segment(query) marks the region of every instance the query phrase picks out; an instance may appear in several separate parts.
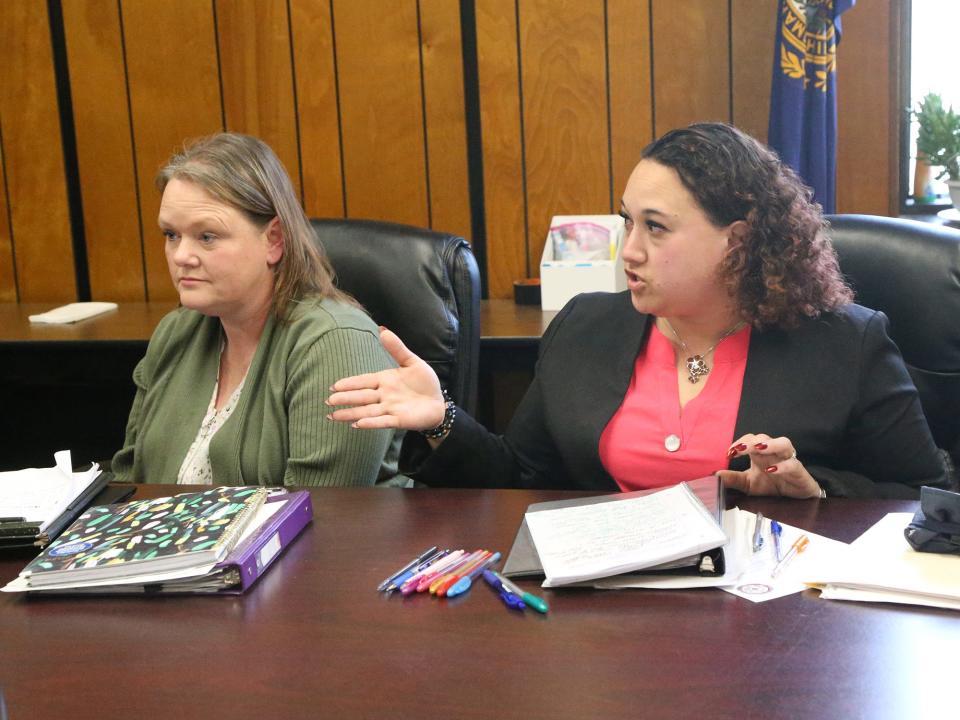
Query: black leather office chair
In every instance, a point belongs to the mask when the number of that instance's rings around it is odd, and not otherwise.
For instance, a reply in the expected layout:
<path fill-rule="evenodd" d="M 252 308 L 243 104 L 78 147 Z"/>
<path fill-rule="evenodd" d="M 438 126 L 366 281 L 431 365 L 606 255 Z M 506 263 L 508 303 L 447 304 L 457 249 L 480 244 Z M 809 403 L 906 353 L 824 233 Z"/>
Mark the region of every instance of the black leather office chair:
<path fill-rule="evenodd" d="M 946 227 L 910 220 L 864 215 L 832 215 L 827 218 L 831 223 L 830 235 L 839 257 L 841 269 L 855 291 L 857 303 L 882 311 L 889 317 L 892 337 L 899 347 L 909 371 L 918 389 L 922 405 L 936 443 L 950 454 L 955 467 L 960 467 L 960 231 Z"/>
<path fill-rule="evenodd" d="M 346 219 L 311 219 L 311 223 L 335 270 L 339 287 L 361 302 L 376 322 L 394 331 L 414 353 L 429 363 L 457 405 L 472 414 L 476 412 L 480 329 L 480 283 L 477 263 L 467 241 L 458 236 L 416 227 L 378 221 Z"/>

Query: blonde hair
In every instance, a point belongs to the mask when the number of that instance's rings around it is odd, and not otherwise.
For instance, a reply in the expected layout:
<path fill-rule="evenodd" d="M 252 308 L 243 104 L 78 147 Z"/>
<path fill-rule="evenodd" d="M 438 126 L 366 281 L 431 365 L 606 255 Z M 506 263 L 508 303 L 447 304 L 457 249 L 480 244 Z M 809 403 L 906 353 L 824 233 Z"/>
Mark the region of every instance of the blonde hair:
<path fill-rule="evenodd" d="M 330 298 L 358 306 L 355 300 L 335 286 L 333 268 L 318 242 L 282 164 L 270 147 L 257 138 L 247 135 L 224 132 L 187 142 L 183 150 L 172 157 L 156 176 L 156 186 L 162 193 L 171 179 L 179 179 L 195 183 L 213 197 L 241 211 L 258 227 L 264 227 L 275 217 L 279 220 L 284 242 L 283 256 L 274 269 L 273 311 L 278 321 L 286 320 L 294 302 L 310 297 Z"/>

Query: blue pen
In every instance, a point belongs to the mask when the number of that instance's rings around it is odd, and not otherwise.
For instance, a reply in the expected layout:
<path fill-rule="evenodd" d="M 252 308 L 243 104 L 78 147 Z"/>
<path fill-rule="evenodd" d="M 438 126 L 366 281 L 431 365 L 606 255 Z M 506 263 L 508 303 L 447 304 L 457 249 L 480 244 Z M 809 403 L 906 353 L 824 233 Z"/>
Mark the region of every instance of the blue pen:
<path fill-rule="evenodd" d="M 408 580 L 428 567 L 449 553 L 449 549 L 438 551 L 416 566 L 409 569 L 392 580 L 385 590 L 389 594 L 398 589 Z"/>
<path fill-rule="evenodd" d="M 500 557 L 500 552 L 495 552 L 478 565 L 467 575 L 462 577 L 450 587 L 446 590 L 446 597 L 453 597 L 466 591 L 471 587 L 473 579 L 477 577 L 483 572 L 485 568 L 499 561 Z"/>
<path fill-rule="evenodd" d="M 501 582 L 503 587 L 514 594 L 520 597 L 526 605 L 541 613 L 548 613 L 548 605 L 543 599 L 532 594 L 524 591 L 512 582 L 499 573 L 493 572 Z"/>
<path fill-rule="evenodd" d="M 421 563 L 436 552 L 438 548 L 434 546 L 419 555 L 402 568 L 394 573 L 386 579 L 377 587 L 377 591 L 380 592 L 384 590 L 395 579 L 413 567 Z"/>
<path fill-rule="evenodd" d="M 483 572 L 483 577 L 489 585 L 497 591 L 502 601 L 511 609 L 524 610 L 526 606 L 522 599 L 513 593 L 503 587 L 502 583 L 495 573 L 486 569 Z"/>
<path fill-rule="evenodd" d="M 764 517 L 762 513 L 758 512 L 755 516 L 755 523 L 752 544 L 752 548 L 753 552 L 757 552 L 763 547 L 763 537 L 762 533 Z"/>
<path fill-rule="evenodd" d="M 771 520 L 770 527 L 771 534 L 774 546 L 775 556 L 778 563 L 781 559 L 781 541 L 782 527 L 776 520 Z"/>

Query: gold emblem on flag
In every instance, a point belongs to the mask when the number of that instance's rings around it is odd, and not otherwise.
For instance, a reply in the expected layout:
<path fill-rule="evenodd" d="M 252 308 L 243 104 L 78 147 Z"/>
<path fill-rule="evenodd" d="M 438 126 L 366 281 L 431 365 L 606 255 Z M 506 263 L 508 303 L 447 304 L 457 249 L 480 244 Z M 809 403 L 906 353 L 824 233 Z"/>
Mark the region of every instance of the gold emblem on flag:
<path fill-rule="evenodd" d="M 785 0 L 782 13 L 781 30 L 780 68 L 787 77 L 794 79 L 803 79 L 805 89 L 812 80 L 816 88 L 826 92 L 830 74 L 836 71 L 836 34 L 833 20 L 834 0 Z"/>

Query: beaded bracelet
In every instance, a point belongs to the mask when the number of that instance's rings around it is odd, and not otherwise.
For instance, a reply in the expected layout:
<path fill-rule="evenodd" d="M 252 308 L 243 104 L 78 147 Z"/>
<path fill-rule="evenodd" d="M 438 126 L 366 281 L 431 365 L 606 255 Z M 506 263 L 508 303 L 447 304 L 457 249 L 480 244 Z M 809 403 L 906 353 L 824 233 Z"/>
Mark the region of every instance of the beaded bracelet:
<path fill-rule="evenodd" d="M 450 397 L 447 390 L 443 389 L 443 396 L 445 400 L 445 412 L 442 422 L 434 428 L 420 431 L 422 435 L 428 439 L 437 440 L 444 438 L 451 430 L 456 414 L 456 405 Z"/>

